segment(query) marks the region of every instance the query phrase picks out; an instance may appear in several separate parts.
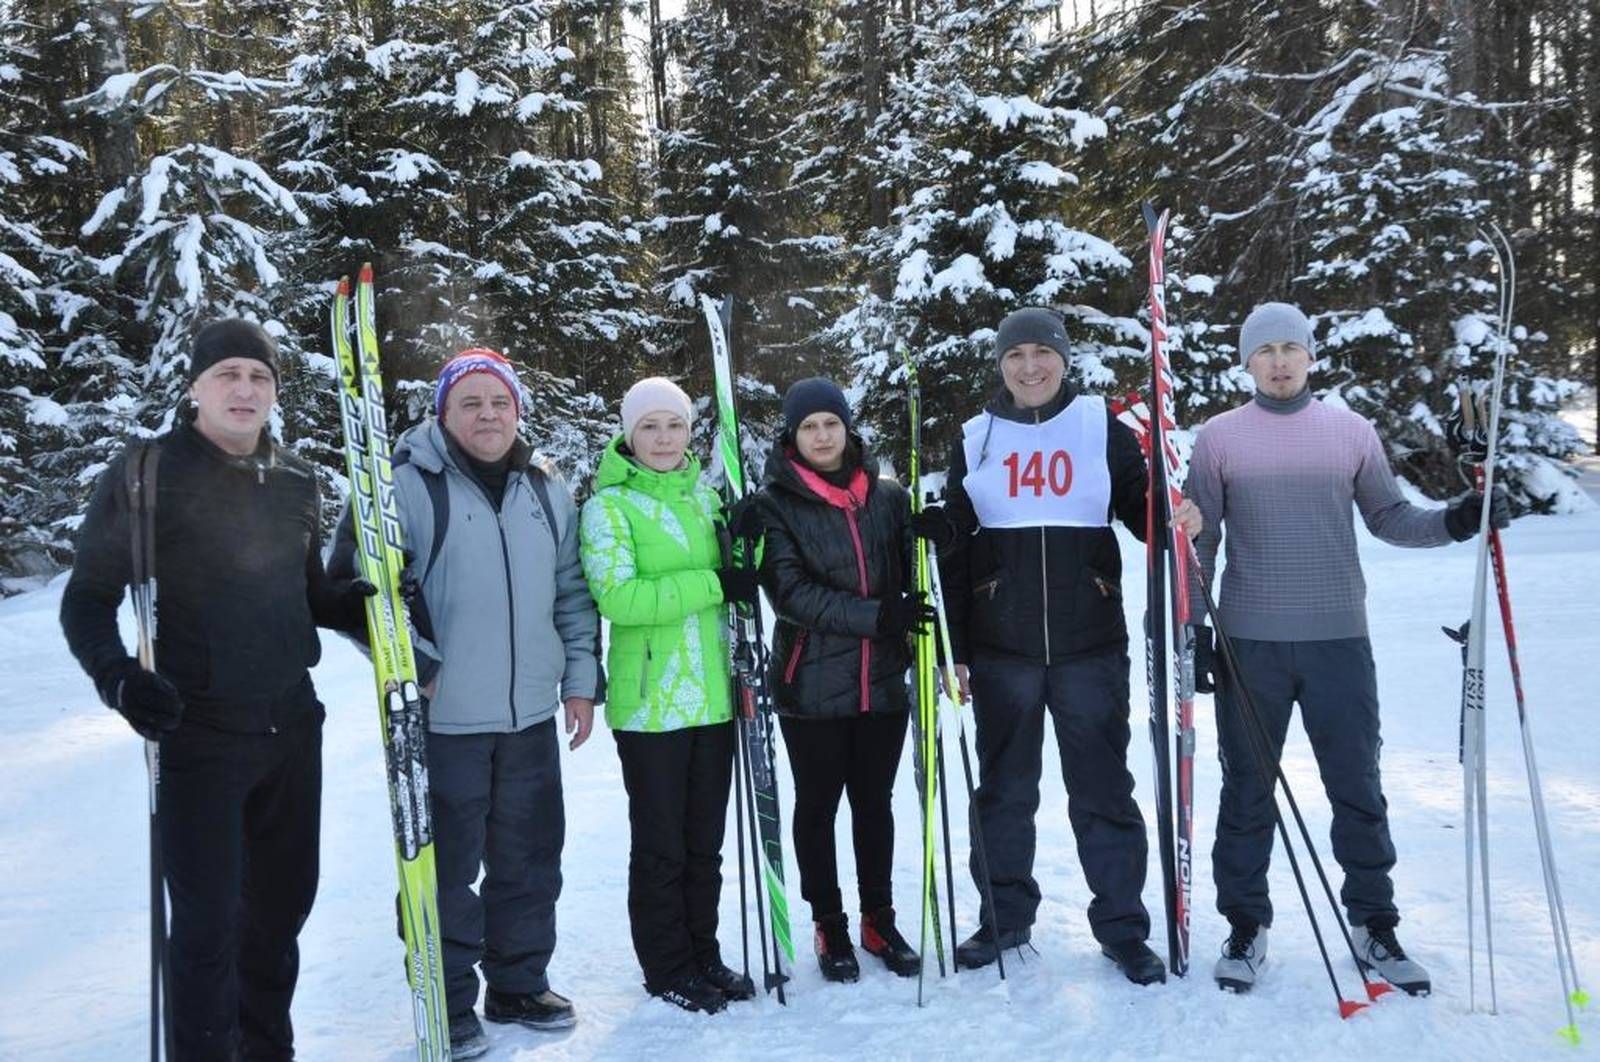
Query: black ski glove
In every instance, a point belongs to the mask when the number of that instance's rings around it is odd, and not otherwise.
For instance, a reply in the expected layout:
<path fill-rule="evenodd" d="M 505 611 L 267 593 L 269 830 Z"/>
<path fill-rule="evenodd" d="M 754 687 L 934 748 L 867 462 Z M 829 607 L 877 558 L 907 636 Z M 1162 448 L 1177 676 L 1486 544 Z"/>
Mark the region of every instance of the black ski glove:
<path fill-rule="evenodd" d="M 895 597 L 883 599 L 880 604 L 876 626 L 879 637 L 905 636 L 914 632 L 919 633 L 936 623 L 936 610 L 926 601 L 926 595 L 920 592 L 912 592 Z"/>
<path fill-rule="evenodd" d="M 1204 625 L 1195 625 L 1194 630 L 1194 688 L 1197 693 L 1215 694 L 1218 686 L 1224 682 L 1223 659 L 1216 653 L 1215 633 L 1213 629 Z"/>
<path fill-rule="evenodd" d="M 1483 496 L 1481 492 L 1471 491 L 1451 501 L 1445 513 L 1445 527 L 1453 540 L 1459 542 L 1472 538 L 1478 531 L 1482 514 Z M 1493 489 L 1490 511 L 1490 525 L 1497 529 L 1503 529 L 1509 526 L 1511 517 L 1508 495 L 1498 486 Z"/>
<path fill-rule="evenodd" d="M 349 632 L 366 631 L 366 600 L 377 593 L 377 587 L 363 577 L 355 578 L 333 581 L 330 591 L 336 613 L 342 625 L 340 629 Z"/>
<path fill-rule="evenodd" d="M 720 570 L 716 573 L 722 592 L 724 602 L 731 604 L 748 605 L 755 605 L 758 600 L 759 583 L 757 570 L 745 567 L 729 567 Z"/>
<path fill-rule="evenodd" d="M 947 551 L 953 547 L 957 539 L 957 528 L 954 521 L 943 506 L 930 506 L 911 516 L 909 525 L 914 535 L 928 541 L 941 551 Z"/>
<path fill-rule="evenodd" d="M 421 595 L 421 576 L 415 564 L 415 553 L 409 548 L 405 548 L 403 555 L 404 562 L 399 579 L 399 592 L 404 603 L 410 608 L 414 608 Z"/>
<path fill-rule="evenodd" d="M 755 540 L 762 538 L 765 531 L 765 523 L 755 495 L 751 493 L 725 509 L 724 516 L 729 533 L 734 539 Z"/>
<path fill-rule="evenodd" d="M 182 719 L 184 705 L 176 689 L 168 680 L 156 673 L 143 669 L 134 658 L 125 658 L 106 678 L 100 689 L 102 698 L 107 705 L 122 714 L 134 730 L 146 739 L 157 740 L 178 727 Z"/>

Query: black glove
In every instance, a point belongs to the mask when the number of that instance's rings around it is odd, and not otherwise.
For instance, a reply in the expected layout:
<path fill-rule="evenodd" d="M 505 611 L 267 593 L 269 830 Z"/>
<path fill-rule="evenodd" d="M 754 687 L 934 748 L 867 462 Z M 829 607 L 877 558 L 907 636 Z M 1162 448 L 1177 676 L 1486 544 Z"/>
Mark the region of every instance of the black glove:
<path fill-rule="evenodd" d="M 718 570 L 717 575 L 724 601 L 729 604 L 756 605 L 758 598 L 759 583 L 757 570 L 745 567 L 731 567 Z"/>
<path fill-rule="evenodd" d="M 348 631 L 366 630 L 366 600 L 377 593 L 377 587 L 365 578 L 356 577 L 351 579 L 333 581 L 330 590 L 335 609 L 344 625 L 342 629 Z"/>
<path fill-rule="evenodd" d="M 414 552 L 408 547 L 403 554 L 404 563 L 399 578 L 399 591 L 402 599 L 408 608 L 414 607 L 421 594 L 421 576 L 417 569 Z"/>
<path fill-rule="evenodd" d="M 881 600 L 876 627 L 879 637 L 904 636 L 931 627 L 936 621 L 936 611 L 926 600 L 926 596 L 919 591 Z"/>
<path fill-rule="evenodd" d="M 740 499 L 725 509 L 724 513 L 726 525 L 731 536 L 737 539 L 755 540 L 761 538 L 765 531 L 765 522 L 757 500 L 757 495 L 751 494 Z"/>
<path fill-rule="evenodd" d="M 185 706 L 176 689 L 168 680 L 156 673 L 143 669 L 136 660 L 129 658 L 122 662 L 101 687 L 102 699 L 126 718 L 132 728 L 145 739 L 156 740 L 179 727 Z"/>
<path fill-rule="evenodd" d="M 1195 640 L 1193 666 L 1195 691 L 1201 693 L 1214 694 L 1224 679 L 1223 659 L 1217 654 L 1213 628 L 1203 625 L 1196 625 L 1193 630 Z"/>
<path fill-rule="evenodd" d="M 957 539 L 957 528 L 954 521 L 943 506 L 930 506 L 911 516 L 909 524 L 913 534 L 932 543 L 938 550 L 948 550 L 953 547 Z"/>
<path fill-rule="evenodd" d="M 1452 539 L 1458 542 L 1467 540 L 1477 534 L 1482 516 L 1483 496 L 1481 492 L 1471 491 L 1453 500 L 1448 506 L 1445 516 L 1445 526 Z M 1511 523 L 1509 499 L 1503 488 L 1496 486 L 1493 491 L 1490 512 L 1490 525 L 1497 529 L 1503 529 Z"/>

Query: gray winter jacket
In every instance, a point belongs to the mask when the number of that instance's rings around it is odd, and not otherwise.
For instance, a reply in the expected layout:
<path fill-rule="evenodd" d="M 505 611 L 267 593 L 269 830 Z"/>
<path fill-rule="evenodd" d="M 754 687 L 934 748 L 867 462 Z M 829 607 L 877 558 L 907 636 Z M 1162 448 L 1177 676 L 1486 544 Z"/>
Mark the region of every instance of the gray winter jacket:
<path fill-rule="evenodd" d="M 396 443 L 393 459 L 397 506 L 421 592 L 412 607 L 413 639 L 421 684 L 437 683 L 429 710 L 429 729 L 442 734 L 517 732 L 552 718 L 563 697 L 595 697 L 598 683 L 598 614 L 583 575 L 578 551 L 578 512 L 569 490 L 551 466 L 518 440 L 499 513 L 475 478 L 455 463 L 437 421 L 430 419 L 406 431 Z M 336 534 L 330 570 L 353 569 L 353 534 L 348 509 Z M 543 476 L 557 525 L 553 535 L 532 477 Z M 435 544 L 435 523 L 443 517 L 444 540 Z M 437 504 L 427 477 L 433 477 L 433 493 L 448 492 Z"/>

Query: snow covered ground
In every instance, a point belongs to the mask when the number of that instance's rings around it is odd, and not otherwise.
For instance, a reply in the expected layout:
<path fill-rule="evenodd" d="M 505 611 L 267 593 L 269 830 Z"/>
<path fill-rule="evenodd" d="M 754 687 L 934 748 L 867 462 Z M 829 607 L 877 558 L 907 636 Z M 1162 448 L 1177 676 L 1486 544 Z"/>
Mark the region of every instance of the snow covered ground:
<path fill-rule="evenodd" d="M 1248 998 L 1219 994 L 1207 974 L 1226 925 L 1213 911 L 1208 859 L 1218 787 L 1210 698 L 1200 698 L 1194 946 L 1196 977 L 1145 990 L 1128 985 L 1096 951 L 1082 915 L 1087 899 L 1076 867 L 1058 774 L 1046 769 L 1037 871 L 1046 896 L 1033 937 L 1040 953 L 1010 964 L 1005 985 L 989 969 L 933 982 L 927 1007 L 917 1009 L 914 988 L 865 959 L 859 985 L 824 985 L 809 955 L 806 914 L 791 872 L 790 895 L 801 951 L 786 1010 L 769 998 L 711 1018 L 680 1013 L 643 995 L 626 927 L 626 806 L 611 737 L 604 730 L 564 764 L 569 832 L 553 985 L 577 1001 L 579 1026 L 559 1036 L 489 1025 L 494 1058 L 590 1058 L 1035 1057 L 1117 1059 L 1538 1058 L 1576 1053 L 1555 1040 L 1561 1009 L 1511 695 L 1497 626 L 1490 644 L 1490 798 L 1500 1016 L 1466 1014 L 1460 773 L 1455 762 L 1460 656 L 1438 627 L 1464 619 L 1471 595 L 1472 546 L 1405 552 L 1368 540 L 1363 544 L 1384 710 L 1384 771 L 1400 858 L 1395 877 L 1403 913 L 1402 940 L 1434 973 L 1432 999 L 1391 998 L 1341 1023 L 1283 859 L 1272 866 L 1278 917 L 1266 981 Z M 0 935 L 0 1057 L 119 1061 L 142 1056 L 146 1039 L 145 795 L 139 744 L 119 718 L 99 706 L 58 635 L 60 583 L 0 602 L 0 656 L 9 685 L 0 763 Z M 369 670 L 346 644 L 331 638 L 315 681 L 328 708 L 322 887 L 303 939 L 303 972 L 295 1009 L 300 1056 L 313 1061 L 408 1058 L 409 1012 L 392 912 L 394 872 Z M 1600 973 L 1600 798 L 1591 671 L 1600 638 L 1600 512 L 1520 521 L 1506 534 L 1529 701 L 1581 973 Z M 917 819 L 908 755 L 898 789 L 897 888 L 903 910 L 915 912 Z M 1320 840 L 1328 823 L 1308 745 L 1295 729 L 1285 767 Z M 1143 665 L 1132 671 L 1137 724 L 1131 758 L 1148 808 L 1150 751 L 1142 723 Z M 738 894 L 730 857 L 723 907 L 725 954 L 739 964 Z M 1142 550 L 1125 537 L 1127 601 L 1142 602 Z M 976 891 L 958 866 L 957 907 L 963 935 L 975 928 Z M 957 859 L 965 863 L 964 792 L 951 793 Z M 1145 896 L 1164 952 L 1155 858 Z M 1348 956 L 1335 958 L 1347 994 L 1361 990 Z M 1600 1015 L 1583 1018 L 1586 1055 L 1600 1042 Z M 841 862 L 849 873 L 847 820 L 841 816 Z"/>

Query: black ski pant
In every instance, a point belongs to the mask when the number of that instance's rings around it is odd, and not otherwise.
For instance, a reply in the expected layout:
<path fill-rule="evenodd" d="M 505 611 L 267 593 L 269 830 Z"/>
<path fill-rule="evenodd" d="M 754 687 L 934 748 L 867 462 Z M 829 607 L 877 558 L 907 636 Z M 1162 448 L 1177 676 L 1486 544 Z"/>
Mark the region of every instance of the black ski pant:
<path fill-rule="evenodd" d="M 848 795 L 861 911 L 869 912 L 893 905 L 891 884 L 894 828 L 891 800 L 909 721 L 909 713 L 902 711 L 819 719 L 783 716 L 779 719 L 794 781 L 793 836 L 803 898 L 810 904 L 814 921 L 844 912 L 835 848 L 835 820 L 842 795 Z"/>
<path fill-rule="evenodd" d="M 322 710 L 308 678 L 288 696 L 307 700 L 302 710 L 282 713 L 300 721 L 266 734 L 229 733 L 187 722 L 161 741 L 158 813 L 170 910 L 169 952 L 173 1030 L 178 1061 L 293 1058 L 293 1032 L 289 1012 L 299 969 L 298 934 L 312 908 L 318 882 L 321 781 Z"/>
<path fill-rule="evenodd" d="M 564 809 L 556 722 L 553 718 L 515 733 L 453 734 L 428 733 L 428 760 L 447 1009 L 453 1018 L 472 1012 L 479 996 L 478 964 L 490 989 L 510 994 L 537 993 L 549 988 L 546 971 L 556 943 L 555 905 L 562 887 L 561 858 L 564 842 Z"/>
<path fill-rule="evenodd" d="M 1367 637 L 1311 642 L 1279 642 L 1233 639 L 1234 650 L 1265 733 L 1269 772 L 1279 761 L 1293 707 L 1297 701 L 1332 811 L 1331 841 L 1334 857 L 1345 872 L 1341 896 L 1351 925 L 1364 925 L 1374 918 L 1397 919 L 1390 873 L 1396 859 L 1379 772 L 1380 726 L 1374 662 Z M 1263 784 L 1232 675 L 1227 675 L 1217 694 L 1222 790 L 1212 859 L 1218 910 L 1228 918 L 1270 926 L 1274 917 L 1266 880 L 1275 832 L 1272 789 Z"/>
<path fill-rule="evenodd" d="M 629 863 L 628 908 L 633 942 L 649 993 L 658 994 L 677 978 L 721 959 L 717 935 L 721 883 L 721 853 L 733 770 L 734 724 L 729 722 L 662 732 L 613 731 L 628 797 L 631 840 Z"/>
<path fill-rule="evenodd" d="M 1068 801 L 1068 815 L 1084 877 L 1093 895 L 1087 913 L 1094 937 L 1103 944 L 1147 939 L 1150 920 L 1141 898 L 1146 873 L 1148 840 L 1126 761 L 1130 732 L 1128 657 L 1117 650 L 1044 665 L 979 651 L 970 666 L 981 780 L 975 800 L 985 842 L 995 909 L 983 911 L 983 923 L 1007 930 L 1031 927 L 1042 895 L 1033 874 L 1045 714 L 1048 710 L 1054 726 Z M 976 850 L 971 857 L 972 875 L 983 891 Z"/>

